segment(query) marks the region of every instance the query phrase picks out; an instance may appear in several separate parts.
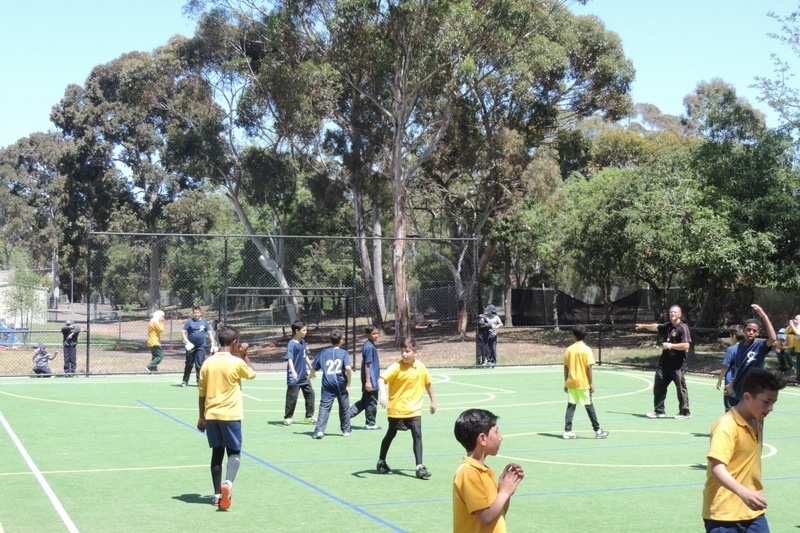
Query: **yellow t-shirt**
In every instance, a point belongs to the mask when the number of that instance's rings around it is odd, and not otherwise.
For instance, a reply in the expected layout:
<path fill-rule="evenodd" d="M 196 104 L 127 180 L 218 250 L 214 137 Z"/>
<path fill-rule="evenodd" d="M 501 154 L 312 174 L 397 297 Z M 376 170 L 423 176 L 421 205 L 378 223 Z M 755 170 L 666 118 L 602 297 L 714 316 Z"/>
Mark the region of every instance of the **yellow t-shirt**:
<path fill-rule="evenodd" d="M 568 370 L 568 377 L 566 381 L 565 386 L 570 389 L 575 389 L 586 390 L 590 389 L 590 385 L 587 371 L 587 367 L 595 364 L 592 351 L 583 341 L 577 341 L 570 346 L 566 351 L 564 359 L 564 365 Z"/>
<path fill-rule="evenodd" d="M 243 419 L 243 407 L 241 387 L 241 379 L 255 379 L 255 371 L 246 364 L 242 358 L 232 355 L 228 352 L 218 352 L 205 360 L 200 371 L 200 379 L 198 383 L 199 397 L 205 397 L 205 418 L 211 420 L 234 421 Z"/>
<path fill-rule="evenodd" d="M 787 336 L 786 344 L 785 348 L 792 348 L 796 351 L 800 352 L 800 331 L 795 331 L 794 326 L 790 325 L 784 330 Z"/>
<path fill-rule="evenodd" d="M 408 418 L 421 416 L 423 404 L 425 387 L 431 383 L 431 378 L 424 364 L 418 360 L 411 364 L 406 364 L 401 361 L 393 363 L 381 375 L 388 387 L 388 404 L 387 415 L 391 418 Z"/>
<path fill-rule="evenodd" d="M 711 437 L 708 454 L 707 477 L 703 493 L 703 518 L 724 521 L 735 521 L 750 520 L 758 517 L 765 512 L 751 510 L 740 498 L 717 482 L 711 474 L 711 458 L 715 459 L 727 465 L 728 472 L 742 485 L 753 490 L 762 491 L 761 474 L 761 462 L 763 426 L 759 421 L 756 431 L 751 427 L 735 409 L 731 409 L 714 423 L 711 430 Z"/>
<path fill-rule="evenodd" d="M 164 330 L 164 325 L 160 322 L 156 322 L 150 321 L 148 328 L 148 335 L 147 346 L 150 347 L 156 346 L 160 346 L 160 337 Z"/>
<path fill-rule="evenodd" d="M 463 460 L 455 474 L 453 482 L 453 533 L 506 533 L 506 527 L 503 511 L 492 524 L 483 526 L 474 512 L 490 507 L 496 498 L 498 493 L 495 475 L 492 469 L 467 456 Z"/>

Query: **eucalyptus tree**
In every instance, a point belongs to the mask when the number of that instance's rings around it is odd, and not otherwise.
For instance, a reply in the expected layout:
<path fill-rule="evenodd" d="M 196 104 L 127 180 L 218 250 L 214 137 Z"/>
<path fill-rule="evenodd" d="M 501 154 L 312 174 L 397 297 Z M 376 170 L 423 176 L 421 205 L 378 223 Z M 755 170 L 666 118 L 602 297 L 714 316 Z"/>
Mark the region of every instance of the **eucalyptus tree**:
<path fill-rule="evenodd" d="M 34 133 L 1 150 L 0 155 L 0 186 L 5 192 L 0 199 L 0 228 L 3 234 L 2 250 L 5 264 L 9 263 L 11 247 L 23 247 L 36 262 L 32 267 L 38 270 L 49 269 L 51 276 L 51 288 L 53 297 L 58 298 L 62 246 L 65 221 L 62 206 L 70 194 L 65 188 L 65 178 L 58 169 L 60 157 L 69 149 L 69 143 L 56 133 Z"/>
<path fill-rule="evenodd" d="M 68 87 L 63 98 L 52 114 L 53 121 L 76 146 L 75 152 L 65 157 L 64 167 L 68 177 L 67 186 L 94 195 L 89 198 L 92 209 L 101 209 L 108 190 L 128 207 L 140 229 L 152 234 L 170 230 L 164 211 L 166 207 L 179 199 L 182 193 L 198 187 L 202 182 L 169 171 L 164 164 L 169 134 L 170 118 L 189 102 L 193 101 L 202 87 L 181 76 L 183 66 L 174 55 L 158 50 L 154 53 L 132 52 L 106 64 L 95 67 L 82 87 L 74 85 Z M 149 250 L 149 307 L 158 307 L 164 243 L 156 239 Z M 84 228 L 105 229 L 107 214 L 96 220 L 96 212 L 85 213 Z M 77 196 L 72 217 L 76 218 L 86 197 Z"/>
<path fill-rule="evenodd" d="M 485 273 L 496 251 L 501 253 L 504 281 L 508 291 L 506 304 L 510 306 L 511 267 L 513 263 L 510 248 L 524 202 L 532 198 L 543 199 L 559 184 L 558 161 L 554 150 L 556 133 L 580 119 L 596 115 L 611 121 L 625 116 L 633 110 L 628 91 L 635 72 L 625 57 L 618 37 L 609 31 L 595 17 L 576 17 L 559 2 L 496 3 L 495 26 L 482 44 L 481 54 L 471 54 L 472 68 L 466 69 L 462 78 L 465 89 L 457 102 L 456 115 L 436 154 L 423 167 L 414 188 L 422 193 L 414 196 L 415 204 L 426 207 L 428 235 L 465 236 L 482 235 L 486 239 L 478 263 L 478 277 Z"/>

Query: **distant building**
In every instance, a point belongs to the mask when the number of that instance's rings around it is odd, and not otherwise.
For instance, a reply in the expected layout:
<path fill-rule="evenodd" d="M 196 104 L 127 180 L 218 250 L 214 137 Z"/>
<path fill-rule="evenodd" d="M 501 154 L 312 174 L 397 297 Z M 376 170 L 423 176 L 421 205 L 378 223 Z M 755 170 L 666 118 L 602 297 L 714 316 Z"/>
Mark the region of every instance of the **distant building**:
<path fill-rule="evenodd" d="M 33 324 L 43 324 L 47 322 L 47 315 L 49 290 L 43 287 L 24 287 L 12 284 L 13 271 L 0 270 L 0 323 L 12 328 L 19 327 L 29 327 Z"/>

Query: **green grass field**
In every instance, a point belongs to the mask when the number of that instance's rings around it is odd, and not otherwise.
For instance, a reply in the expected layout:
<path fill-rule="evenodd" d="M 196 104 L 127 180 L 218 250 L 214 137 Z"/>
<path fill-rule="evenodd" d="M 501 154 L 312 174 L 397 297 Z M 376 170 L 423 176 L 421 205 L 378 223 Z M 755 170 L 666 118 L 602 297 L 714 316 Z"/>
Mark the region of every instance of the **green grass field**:
<path fill-rule="evenodd" d="M 245 385 L 244 455 L 233 493 L 233 507 L 226 513 L 208 505 L 212 490 L 208 466 L 210 455 L 205 436 L 196 431 L 197 388 L 181 388 L 175 375 L 37 379 L 0 378 L 0 494 L 0 522 L 5 533 L 79 531 L 84 532 L 201 531 L 451 532 L 451 480 L 463 454 L 452 434 L 455 419 L 466 407 L 484 407 L 497 413 L 503 440 L 499 456 L 488 461 L 497 470 L 512 459 L 524 466 L 527 475 L 513 499 L 507 518 L 510 532 L 665 532 L 702 530 L 700 511 L 710 424 L 723 413 L 722 400 L 711 378 L 689 376 L 692 420 L 649 420 L 643 414 L 652 408 L 652 373 L 601 367 L 597 369 L 595 403 L 601 425 L 612 434 L 605 440 L 595 440 L 584 410 L 576 411 L 574 429 L 582 438 L 572 441 L 561 440 L 565 403 L 561 367 L 432 370 L 440 411 L 422 416 L 426 464 L 434 476 L 425 482 L 414 477 L 410 434 L 398 433 L 387 458 L 396 474 L 382 477 L 374 470 L 383 431 L 363 431 L 363 414 L 356 418 L 351 439 L 339 435 L 336 404 L 325 440 L 311 439 L 311 425 L 283 426 L 284 374 L 264 373 Z M 800 430 L 796 421 L 800 412 L 800 389 L 790 387 L 781 392 L 778 403 L 766 423 L 763 468 L 772 531 L 795 531 L 800 525 L 795 505 L 800 499 Z M 677 402 L 671 386 L 667 413 L 674 414 Z M 295 419 L 302 419 L 302 398 Z"/>

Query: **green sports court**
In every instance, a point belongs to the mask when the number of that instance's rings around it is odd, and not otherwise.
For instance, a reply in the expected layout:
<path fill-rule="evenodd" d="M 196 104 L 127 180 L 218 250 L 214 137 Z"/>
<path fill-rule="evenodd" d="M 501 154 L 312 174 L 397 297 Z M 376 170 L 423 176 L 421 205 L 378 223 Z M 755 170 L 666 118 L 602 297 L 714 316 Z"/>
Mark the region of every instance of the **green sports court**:
<path fill-rule="evenodd" d="M 0 518 L 4 532 L 277 531 L 288 532 L 327 531 L 451 532 L 451 480 L 464 452 L 453 437 L 453 424 L 460 411 L 470 407 L 487 408 L 500 416 L 499 427 L 504 438 L 499 456 L 486 461 L 497 470 L 512 460 L 524 466 L 527 475 L 512 499 L 507 519 L 510 532 L 636 532 L 701 531 L 700 506 L 710 425 L 724 410 L 713 378 L 688 376 L 693 417 L 689 420 L 647 419 L 643 414 L 652 409 L 652 373 L 602 366 L 595 369 L 595 403 L 601 426 L 611 433 L 606 440 L 595 439 L 585 412 L 578 408 L 573 426 L 581 439 L 562 440 L 565 401 L 561 366 L 483 369 L 431 369 L 439 412 L 422 414 L 425 463 L 434 476 L 426 482 L 415 478 L 410 434 L 399 433 L 386 460 L 396 473 L 380 476 L 374 468 L 383 431 L 363 431 L 363 414 L 354 419 L 352 438 L 343 438 L 338 430 L 336 405 L 324 440 L 311 439 L 313 426 L 300 423 L 287 427 L 282 424 L 285 382 L 283 373 L 262 373 L 245 385 L 244 451 L 230 511 L 217 511 L 211 506 L 210 453 L 204 436 L 196 430 L 197 388 L 182 388 L 175 375 L 59 378 L 0 378 L 0 456 L 0 490 L 3 495 Z M 765 425 L 763 470 L 768 519 L 773 531 L 793 531 L 800 526 L 795 504 L 800 498 L 800 446 L 797 420 L 800 409 L 800 389 L 791 386 L 783 390 Z M 667 414 L 674 414 L 677 401 L 670 387 Z"/>

